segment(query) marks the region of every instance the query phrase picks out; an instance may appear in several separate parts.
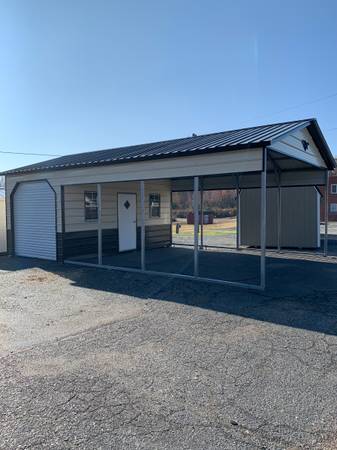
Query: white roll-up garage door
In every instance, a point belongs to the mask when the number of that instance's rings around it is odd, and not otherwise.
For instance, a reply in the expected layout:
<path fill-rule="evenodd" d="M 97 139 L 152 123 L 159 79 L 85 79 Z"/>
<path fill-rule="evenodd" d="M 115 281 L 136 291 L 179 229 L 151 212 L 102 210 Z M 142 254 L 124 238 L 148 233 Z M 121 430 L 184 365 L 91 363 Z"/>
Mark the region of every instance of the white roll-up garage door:
<path fill-rule="evenodd" d="M 14 226 L 15 254 L 19 256 L 33 257 L 52 260 L 56 260 L 56 224 L 55 201 L 55 194 L 50 185 L 44 181 L 20 183 L 14 195 Z"/>

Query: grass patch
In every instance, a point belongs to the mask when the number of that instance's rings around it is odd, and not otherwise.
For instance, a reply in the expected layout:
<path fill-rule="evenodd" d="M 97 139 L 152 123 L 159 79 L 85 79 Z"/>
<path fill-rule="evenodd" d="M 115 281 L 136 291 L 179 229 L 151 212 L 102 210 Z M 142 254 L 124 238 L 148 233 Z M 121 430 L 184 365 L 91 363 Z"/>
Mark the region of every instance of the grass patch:
<path fill-rule="evenodd" d="M 228 218 L 226 219 L 218 220 L 217 222 L 212 224 L 204 225 L 204 236 L 224 236 L 234 234 L 236 231 L 236 218 Z M 180 221 L 181 227 L 178 234 L 176 234 L 176 224 L 172 224 L 172 232 L 173 236 L 193 237 L 194 233 L 194 225 L 189 225 L 185 222 Z M 199 234 L 200 232 L 200 226 L 199 228 Z"/>

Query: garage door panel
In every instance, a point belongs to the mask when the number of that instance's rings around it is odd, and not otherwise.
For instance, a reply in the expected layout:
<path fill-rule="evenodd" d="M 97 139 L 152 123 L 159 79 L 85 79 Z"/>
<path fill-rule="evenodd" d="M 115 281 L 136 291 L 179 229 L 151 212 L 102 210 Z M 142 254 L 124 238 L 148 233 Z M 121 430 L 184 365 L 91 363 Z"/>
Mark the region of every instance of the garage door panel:
<path fill-rule="evenodd" d="M 55 196 L 54 192 L 48 183 L 44 181 L 24 183 L 19 185 L 14 195 L 14 227 L 15 249 L 16 255 L 21 256 L 33 257 L 52 260 L 56 260 L 56 224 L 55 201 Z"/>

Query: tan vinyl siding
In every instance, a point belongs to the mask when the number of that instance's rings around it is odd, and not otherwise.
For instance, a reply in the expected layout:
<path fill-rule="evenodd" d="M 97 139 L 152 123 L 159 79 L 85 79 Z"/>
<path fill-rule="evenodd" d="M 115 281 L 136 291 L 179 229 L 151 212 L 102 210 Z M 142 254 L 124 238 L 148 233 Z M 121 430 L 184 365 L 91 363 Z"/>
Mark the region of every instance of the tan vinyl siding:
<path fill-rule="evenodd" d="M 126 163 L 115 165 L 70 169 L 20 175 L 20 176 L 7 176 L 7 191 L 8 199 L 16 183 L 25 181 L 47 179 L 57 193 L 57 230 L 62 232 L 61 205 L 61 197 L 60 193 L 61 185 L 67 186 L 78 184 L 104 183 L 115 181 L 121 182 L 131 180 L 149 180 L 166 179 L 172 177 L 189 176 L 207 174 L 253 171 L 261 169 L 261 149 L 251 149 L 249 150 L 231 151 L 206 155 L 202 155 L 137 162 Z M 167 219 L 169 212 L 166 206 L 162 202 L 163 214 L 163 222 L 167 223 Z M 78 229 L 87 230 L 91 225 L 81 222 Z M 158 224 L 158 218 L 146 221 L 150 224 Z M 7 217 L 10 217 L 10 202 L 7 202 Z M 10 220 L 6 227 L 11 228 Z M 67 223 L 70 227 L 74 225 Z"/>
<path fill-rule="evenodd" d="M 251 150 L 228 151 L 221 153 L 214 153 L 206 155 L 198 155 L 186 157 L 160 159 L 148 161 L 143 161 L 95 167 L 77 168 L 36 173 L 8 177 L 9 183 L 14 185 L 17 181 L 28 180 L 33 180 L 47 178 L 52 185 L 66 185 L 103 182 L 165 179 L 173 177 L 178 177 L 200 175 L 256 171 L 261 170 L 262 164 L 261 149 L 249 149 Z"/>
<path fill-rule="evenodd" d="M 134 162 L 113 165 L 82 168 L 77 168 L 44 172 L 42 173 L 34 173 L 7 177 L 7 194 L 9 199 L 12 190 L 18 182 L 47 179 L 57 193 L 57 230 L 62 231 L 61 214 L 61 198 L 60 193 L 61 185 L 67 186 L 73 185 L 97 183 L 118 182 L 141 180 L 155 180 L 166 179 L 174 177 L 251 171 L 261 170 L 262 164 L 261 149 L 249 149 L 251 150 L 230 151 L 205 155 L 198 155 L 186 157 L 173 158 Z M 10 218 L 10 202 L 7 202 L 8 206 L 7 213 Z M 163 204 L 163 210 L 165 217 L 169 214 L 165 209 L 165 204 Z M 88 224 L 82 224 L 83 229 L 88 229 Z M 10 228 L 10 221 L 8 221 L 8 228 Z"/>
<path fill-rule="evenodd" d="M 159 181 L 153 181 L 145 182 L 145 225 L 155 225 L 170 224 L 171 213 L 170 204 L 171 199 L 170 188 L 170 180 L 161 180 Z M 87 184 L 76 186 L 65 186 L 64 192 L 65 202 L 65 232 L 92 230 L 97 229 L 97 220 L 85 220 L 84 207 L 84 191 L 96 191 L 96 184 Z M 117 198 L 118 192 L 123 193 L 137 193 L 137 222 L 140 226 L 140 197 L 139 182 L 127 182 L 123 183 L 110 183 L 102 185 L 102 229 L 118 228 L 117 207 Z M 160 217 L 152 218 L 149 217 L 149 193 L 159 193 L 161 197 L 161 213 Z"/>
<path fill-rule="evenodd" d="M 314 187 L 298 187 L 294 188 L 282 188 L 282 221 L 281 246 L 286 247 L 309 248 L 315 248 L 319 246 L 319 195 Z M 251 246 L 260 246 L 260 189 L 241 190 L 241 244 Z M 272 188 L 267 190 L 267 246 L 272 247 L 277 247 L 277 201 L 278 189 Z"/>

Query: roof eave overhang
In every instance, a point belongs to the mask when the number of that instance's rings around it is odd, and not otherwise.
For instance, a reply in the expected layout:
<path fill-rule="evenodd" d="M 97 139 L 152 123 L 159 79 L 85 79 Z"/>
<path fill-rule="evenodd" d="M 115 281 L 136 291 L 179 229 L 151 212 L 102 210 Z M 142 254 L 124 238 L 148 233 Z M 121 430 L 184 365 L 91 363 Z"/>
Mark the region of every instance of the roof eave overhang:
<path fill-rule="evenodd" d="M 307 128 L 315 143 L 326 165 L 328 170 L 334 170 L 336 167 L 336 162 L 320 128 L 316 119 L 314 118 L 308 120 L 306 123 L 302 123 L 288 131 L 280 134 L 274 137 L 271 141 L 271 145 L 275 142 L 284 137 L 298 130 L 302 129 Z"/>
<path fill-rule="evenodd" d="M 326 141 L 318 123 L 316 119 L 313 119 L 311 123 L 308 127 L 308 130 L 319 149 L 323 158 L 326 163 L 328 169 L 333 171 L 336 167 L 336 162 L 334 157 L 331 151 L 329 146 Z M 318 141 L 320 145 L 317 144 Z"/>
<path fill-rule="evenodd" d="M 156 155 L 141 156 L 132 158 L 118 159 L 114 161 L 100 161 L 92 163 L 73 164 L 58 166 L 52 166 L 44 168 L 39 168 L 28 170 L 11 170 L 0 173 L 0 176 L 16 176 L 23 175 L 46 172 L 86 168 L 92 168 L 112 165 L 130 163 L 136 163 L 142 161 L 146 161 L 166 159 L 170 159 L 180 157 L 190 157 L 200 155 L 211 154 L 232 151 L 253 149 L 266 147 L 271 144 L 270 140 L 266 141 L 262 141 L 257 143 L 244 144 L 222 147 L 217 147 L 173 153 Z"/>

